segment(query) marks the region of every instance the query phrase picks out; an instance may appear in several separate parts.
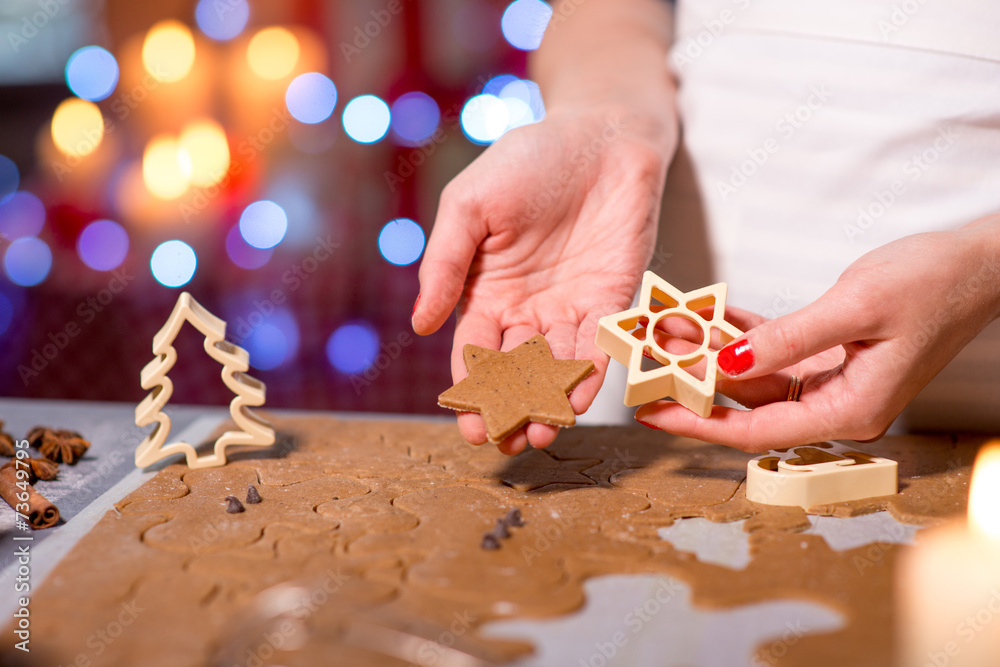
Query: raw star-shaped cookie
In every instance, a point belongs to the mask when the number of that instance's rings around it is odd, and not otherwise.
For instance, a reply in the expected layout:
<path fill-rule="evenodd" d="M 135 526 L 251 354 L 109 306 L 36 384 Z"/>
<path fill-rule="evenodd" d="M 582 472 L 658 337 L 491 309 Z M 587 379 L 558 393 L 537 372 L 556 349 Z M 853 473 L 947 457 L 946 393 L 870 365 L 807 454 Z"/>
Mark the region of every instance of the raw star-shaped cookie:
<path fill-rule="evenodd" d="M 507 353 L 467 344 L 462 351 L 469 376 L 441 394 L 437 400 L 440 406 L 452 409 L 480 413 L 485 421 L 489 441 L 499 442 L 530 421 L 560 426 L 571 426 L 575 424 L 575 415 L 567 397 L 568 393 L 594 370 L 593 362 L 586 360 L 555 360 L 543 335 L 538 335 Z"/>

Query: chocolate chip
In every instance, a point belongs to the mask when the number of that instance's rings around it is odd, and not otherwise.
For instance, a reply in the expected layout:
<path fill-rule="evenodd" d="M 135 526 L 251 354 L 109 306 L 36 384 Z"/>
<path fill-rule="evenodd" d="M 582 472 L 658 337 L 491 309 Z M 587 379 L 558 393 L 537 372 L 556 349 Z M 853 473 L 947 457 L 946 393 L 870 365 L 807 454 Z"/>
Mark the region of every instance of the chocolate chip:
<path fill-rule="evenodd" d="M 500 548 L 500 539 L 492 532 L 484 533 L 481 543 L 481 548 L 487 550 L 496 550 Z"/>
<path fill-rule="evenodd" d="M 228 504 L 226 509 L 227 513 L 238 513 L 246 511 L 243 504 L 234 496 L 230 495 L 225 498 Z"/>
<path fill-rule="evenodd" d="M 497 537 L 503 539 L 509 538 L 511 535 L 505 522 L 504 519 L 498 519 L 493 534 Z"/>
<path fill-rule="evenodd" d="M 258 491 L 255 486 L 251 484 L 248 487 L 246 498 L 246 504 L 257 504 L 263 501 Z"/>
<path fill-rule="evenodd" d="M 514 508 L 509 510 L 506 516 L 502 520 L 505 525 L 509 527 L 521 527 L 525 525 L 519 508 Z"/>

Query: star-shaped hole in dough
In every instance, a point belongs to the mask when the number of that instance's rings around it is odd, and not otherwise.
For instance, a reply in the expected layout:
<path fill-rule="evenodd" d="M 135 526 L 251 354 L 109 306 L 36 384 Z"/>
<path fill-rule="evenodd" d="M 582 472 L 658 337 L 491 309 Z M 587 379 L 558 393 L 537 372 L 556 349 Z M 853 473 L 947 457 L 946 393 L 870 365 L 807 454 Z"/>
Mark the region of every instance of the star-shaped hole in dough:
<path fill-rule="evenodd" d="M 437 400 L 440 406 L 452 409 L 480 413 L 485 421 L 488 439 L 494 443 L 501 441 L 529 421 L 559 426 L 574 426 L 575 414 L 567 397 L 574 387 L 594 370 L 594 362 L 587 360 L 558 360 L 553 358 L 547 342 L 541 334 L 508 352 L 500 352 L 468 344 L 462 350 L 469 376 L 442 393 Z"/>
<path fill-rule="evenodd" d="M 624 405 L 634 406 L 669 397 L 703 417 L 709 417 L 714 401 L 718 350 L 712 348 L 712 334 L 715 329 L 722 347 L 743 334 L 739 329 L 723 319 L 727 288 L 726 283 L 720 283 L 686 293 L 682 292 L 649 270 L 644 275 L 638 305 L 634 308 L 604 317 L 599 321 L 596 345 L 628 369 Z M 694 350 L 679 354 L 665 350 L 657 325 L 671 317 L 683 318 L 701 329 L 701 342 Z M 690 369 L 704 360 L 704 378 L 693 374 Z M 644 369 L 644 358 L 654 360 L 656 368 Z M 712 308 L 711 316 L 707 318 L 704 310 Z"/>

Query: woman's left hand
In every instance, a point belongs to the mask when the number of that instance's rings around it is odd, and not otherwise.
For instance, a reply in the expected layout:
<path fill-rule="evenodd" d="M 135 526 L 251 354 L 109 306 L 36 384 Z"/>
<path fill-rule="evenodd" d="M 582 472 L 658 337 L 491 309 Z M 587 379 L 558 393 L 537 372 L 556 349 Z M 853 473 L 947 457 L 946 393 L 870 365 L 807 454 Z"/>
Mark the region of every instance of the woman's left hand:
<path fill-rule="evenodd" d="M 650 427 L 754 452 L 832 439 L 873 440 L 882 436 L 902 410 L 939 371 L 992 320 L 1000 316 L 1000 215 L 986 218 L 957 230 L 908 236 L 870 252 L 850 266 L 831 289 L 812 304 L 773 321 L 727 306 L 726 317 L 748 333 L 719 352 L 720 381 L 717 389 L 751 411 L 715 406 L 709 418 L 702 418 L 675 402 L 659 401 L 639 407 L 635 418 Z M 796 402 L 787 400 L 792 374 L 802 379 L 801 398 Z"/>

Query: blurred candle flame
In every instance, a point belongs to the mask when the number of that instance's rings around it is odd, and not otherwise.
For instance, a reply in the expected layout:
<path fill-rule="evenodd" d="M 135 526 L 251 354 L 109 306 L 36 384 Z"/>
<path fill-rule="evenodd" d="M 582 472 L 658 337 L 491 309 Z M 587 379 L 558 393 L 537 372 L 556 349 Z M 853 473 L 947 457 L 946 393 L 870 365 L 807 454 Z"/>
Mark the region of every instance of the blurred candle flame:
<path fill-rule="evenodd" d="M 978 454 L 971 478 L 968 512 L 970 526 L 973 531 L 1000 543 L 1000 440 L 994 440 L 984 446 Z"/>

